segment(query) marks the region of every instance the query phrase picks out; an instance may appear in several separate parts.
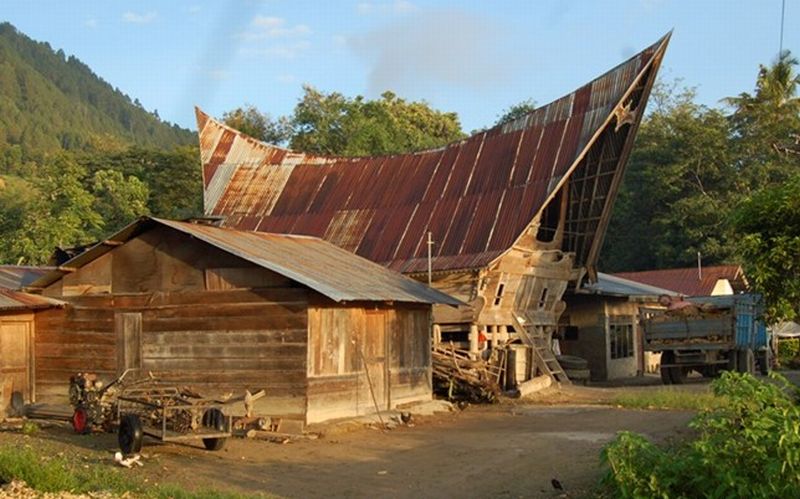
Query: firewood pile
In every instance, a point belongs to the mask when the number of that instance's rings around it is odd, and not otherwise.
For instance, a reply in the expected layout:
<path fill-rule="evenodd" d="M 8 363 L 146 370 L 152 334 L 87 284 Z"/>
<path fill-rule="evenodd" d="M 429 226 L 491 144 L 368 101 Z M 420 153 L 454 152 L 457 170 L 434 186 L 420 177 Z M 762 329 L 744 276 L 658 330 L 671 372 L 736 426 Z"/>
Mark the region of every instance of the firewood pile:
<path fill-rule="evenodd" d="M 473 359 L 467 351 L 457 349 L 452 345 L 442 345 L 434 346 L 432 354 L 433 385 L 435 393 L 450 400 L 462 400 L 475 403 L 492 403 L 496 401 L 501 393 L 500 383 L 505 363 L 505 351 L 499 351 L 487 361 L 480 359 Z"/>

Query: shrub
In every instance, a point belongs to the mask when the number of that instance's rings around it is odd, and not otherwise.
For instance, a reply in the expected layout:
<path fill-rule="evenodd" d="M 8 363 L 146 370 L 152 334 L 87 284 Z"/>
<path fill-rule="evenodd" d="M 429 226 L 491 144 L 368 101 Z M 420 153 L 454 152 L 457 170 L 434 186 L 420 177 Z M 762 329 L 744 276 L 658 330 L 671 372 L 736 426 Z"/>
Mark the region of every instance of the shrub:
<path fill-rule="evenodd" d="M 724 399 L 724 404 L 700 412 L 689 425 L 697 432 L 697 439 L 669 447 L 656 446 L 642 436 L 623 432 L 603 450 L 603 459 L 610 469 L 604 481 L 616 497 L 710 497 L 714 498 L 757 497 L 800 497 L 800 410 L 796 403 L 797 391 L 781 376 L 772 374 L 773 382 L 762 382 L 750 375 L 727 372 L 711 385 L 715 395 Z"/>
<path fill-rule="evenodd" d="M 800 338 L 782 338 L 778 340 L 778 365 L 786 367 L 794 367 L 798 362 L 798 357 L 800 357 Z"/>

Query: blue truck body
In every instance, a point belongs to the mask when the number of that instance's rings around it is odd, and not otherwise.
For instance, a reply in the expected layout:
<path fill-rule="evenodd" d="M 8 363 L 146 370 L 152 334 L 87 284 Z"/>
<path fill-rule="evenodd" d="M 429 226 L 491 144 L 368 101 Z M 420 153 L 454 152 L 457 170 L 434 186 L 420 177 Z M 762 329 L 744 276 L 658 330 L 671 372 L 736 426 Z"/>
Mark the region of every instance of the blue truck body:
<path fill-rule="evenodd" d="M 769 339 L 765 325 L 760 318 L 762 307 L 760 296 L 755 294 L 741 294 L 720 296 L 694 297 L 685 300 L 696 304 L 697 308 L 688 313 L 672 312 L 644 307 L 641 311 L 641 321 L 645 351 L 662 352 L 661 370 L 664 383 L 679 383 L 689 371 L 695 370 L 706 376 L 715 376 L 725 369 L 743 372 L 754 372 L 756 364 L 764 374 L 769 369 L 770 359 Z"/>

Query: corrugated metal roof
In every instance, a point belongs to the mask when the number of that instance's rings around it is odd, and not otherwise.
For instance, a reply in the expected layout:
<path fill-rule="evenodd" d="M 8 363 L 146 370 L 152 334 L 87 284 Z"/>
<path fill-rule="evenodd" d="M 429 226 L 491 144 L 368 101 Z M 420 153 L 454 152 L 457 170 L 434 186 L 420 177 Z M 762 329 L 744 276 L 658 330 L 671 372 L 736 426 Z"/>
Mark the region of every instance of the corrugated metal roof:
<path fill-rule="evenodd" d="M 430 230 L 434 239 L 433 270 L 446 270 L 483 267 L 512 246 L 563 180 L 575 168 L 596 135 L 611 121 L 613 112 L 666 47 L 668 36 L 580 89 L 521 118 L 437 150 L 384 157 L 356 158 L 323 157 L 289 151 L 255 140 L 220 123 L 197 109 L 206 215 L 226 216 L 225 226 L 242 229 L 317 236 L 395 270 L 410 273 L 426 270 L 427 234 Z M 644 111 L 644 102 L 633 111 L 639 117 Z"/>
<path fill-rule="evenodd" d="M 125 242 L 158 225 L 166 226 L 194 237 L 208 244 L 300 283 L 336 301 L 389 301 L 462 305 L 460 301 L 430 287 L 351 253 L 319 238 L 306 236 L 263 233 L 222 228 L 201 224 L 144 217 L 107 239 L 111 241 Z M 79 268 L 111 250 L 115 246 L 101 243 L 65 263 L 64 268 Z M 31 285 L 45 287 L 58 280 L 66 272 L 56 269 Z"/>
<path fill-rule="evenodd" d="M 52 269 L 52 267 L 15 266 L 15 265 L 0 265 L 0 288 L 11 289 L 20 289 L 29 284 Z"/>
<path fill-rule="evenodd" d="M 582 289 L 590 293 L 603 295 L 627 297 L 648 296 L 657 297 L 663 295 L 675 296 L 679 294 L 673 291 L 637 282 L 613 275 L 598 272 L 598 279 L 596 283 L 587 284 Z"/>
<path fill-rule="evenodd" d="M 670 290 L 685 296 L 707 296 L 711 294 L 718 280 L 727 278 L 736 293 L 747 290 L 747 282 L 741 267 L 737 265 L 721 265 L 702 267 L 702 276 L 696 267 L 655 270 L 648 271 L 615 273 L 614 276 Z"/>
<path fill-rule="evenodd" d="M 64 306 L 64 302 L 54 299 L 42 296 L 9 289 L 0 289 L 0 311 L 25 310 L 29 310 Z"/>

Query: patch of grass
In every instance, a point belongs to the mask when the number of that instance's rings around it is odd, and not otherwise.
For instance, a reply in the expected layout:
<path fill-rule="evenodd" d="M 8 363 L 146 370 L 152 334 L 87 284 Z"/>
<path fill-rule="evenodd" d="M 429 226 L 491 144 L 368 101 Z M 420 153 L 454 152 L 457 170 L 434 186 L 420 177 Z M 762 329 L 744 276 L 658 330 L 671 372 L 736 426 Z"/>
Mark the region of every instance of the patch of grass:
<path fill-rule="evenodd" d="M 29 487 L 41 492 L 55 492 L 66 491 L 75 493 L 108 492 L 116 494 L 130 493 L 137 497 L 161 499 L 243 499 L 250 496 L 204 489 L 193 491 L 189 491 L 171 483 L 154 486 L 145 485 L 135 478 L 126 475 L 124 471 L 108 465 L 72 462 L 62 457 L 41 456 L 31 448 L 22 448 L 3 446 L 0 450 L 0 484 L 10 482 L 15 479 L 24 481 Z"/>
<path fill-rule="evenodd" d="M 659 410 L 704 410 L 718 408 L 726 402 L 726 398 L 717 396 L 709 392 L 698 392 L 688 391 L 675 387 L 662 387 L 657 389 L 644 391 L 633 391 L 617 395 L 612 401 L 613 404 L 625 408 Z"/>

